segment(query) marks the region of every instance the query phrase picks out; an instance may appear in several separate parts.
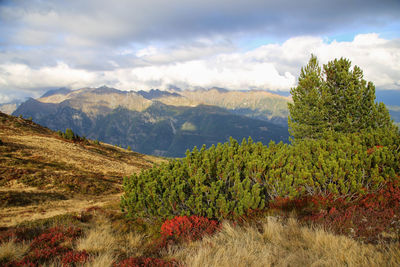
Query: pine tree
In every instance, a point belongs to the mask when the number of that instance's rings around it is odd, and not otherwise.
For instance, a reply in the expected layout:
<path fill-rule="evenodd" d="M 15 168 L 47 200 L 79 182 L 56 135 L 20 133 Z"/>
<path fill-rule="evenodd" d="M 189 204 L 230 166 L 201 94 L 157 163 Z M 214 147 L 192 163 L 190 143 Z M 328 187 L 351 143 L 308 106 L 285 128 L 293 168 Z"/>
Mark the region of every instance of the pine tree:
<path fill-rule="evenodd" d="M 324 114 L 320 111 L 323 111 L 322 106 L 322 97 L 321 92 L 325 91 L 321 88 L 324 87 L 321 68 L 316 57 L 312 55 L 307 66 L 302 68 L 299 78 L 297 87 L 291 89 L 293 103 L 288 103 L 288 106 L 290 114 L 288 121 L 290 134 L 297 139 L 301 139 L 306 137 L 313 138 L 317 138 L 321 136 L 321 131 L 324 127 L 323 122 Z"/>
<path fill-rule="evenodd" d="M 363 73 L 361 69 L 356 66 L 351 70 L 351 61 L 343 58 L 334 60 L 323 66 L 323 72 L 316 58 L 313 54 L 307 66 L 301 69 L 297 87 L 291 89 L 291 93 L 293 98 L 293 103 L 288 104 L 290 114 L 288 122 L 290 134 L 296 139 L 310 138 L 314 139 L 322 137 L 328 131 L 347 133 L 352 133 L 364 130 L 381 129 L 383 128 L 389 131 L 397 131 L 391 119 L 388 111 L 383 103 L 375 103 L 375 87 L 372 82 L 366 82 L 363 78 Z"/>

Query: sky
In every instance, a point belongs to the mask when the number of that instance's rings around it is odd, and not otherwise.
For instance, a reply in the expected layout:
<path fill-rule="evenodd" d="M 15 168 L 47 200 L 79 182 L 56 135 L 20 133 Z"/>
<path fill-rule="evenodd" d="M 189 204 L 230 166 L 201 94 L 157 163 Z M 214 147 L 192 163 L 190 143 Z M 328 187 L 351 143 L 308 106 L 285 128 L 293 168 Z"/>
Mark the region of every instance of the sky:
<path fill-rule="evenodd" d="M 378 90 L 400 90 L 400 1 L 342 0 L 321 1 L 313 0 L 292 1 L 246 0 L 116 0 L 112 1 L 106 0 L 0 0 L 0 104 L 24 97 L 38 97 L 48 90 L 63 87 L 74 89 L 104 85 L 124 90 L 148 90 L 152 88 L 165 89 L 176 87 L 187 89 L 199 87 L 221 87 L 233 90 L 256 89 L 274 91 L 288 91 L 295 86 L 301 67 L 307 64 L 311 54 L 315 54 L 322 65 L 335 58 L 346 57 L 363 70 L 365 79 L 373 82 Z"/>

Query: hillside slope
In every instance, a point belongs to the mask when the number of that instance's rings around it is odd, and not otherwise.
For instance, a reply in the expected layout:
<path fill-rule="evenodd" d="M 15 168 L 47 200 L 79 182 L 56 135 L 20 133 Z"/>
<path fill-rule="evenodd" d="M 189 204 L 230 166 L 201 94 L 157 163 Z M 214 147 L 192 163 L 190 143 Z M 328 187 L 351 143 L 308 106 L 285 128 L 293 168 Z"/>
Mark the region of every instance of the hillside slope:
<path fill-rule="evenodd" d="M 284 117 L 287 121 L 287 115 L 282 112 L 282 106 L 286 107 L 287 98 L 264 92 L 231 92 L 214 89 L 210 90 L 200 90 L 191 92 L 169 93 L 154 90 L 147 93 L 125 92 L 106 87 L 86 88 L 74 91 L 64 90 L 58 90 L 49 92 L 39 99 L 31 99 L 20 105 L 13 114 L 17 116 L 21 115 L 25 118 L 32 117 L 35 122 L 55 130 L 64 130 L 68 127 L 80 135 L 125 147 L 129 146 L 134 150 L 141 153 L 172 157 L 182 157 L 187 149 L 191 149 L 195 146 L 200 147 L 204 144 L 209 145 L 227 142 L 231 136 L 239 140 L 250 137 L 267 145 L 271 139 L 278 142 L 288 140 L 287 126 L 274 123 Z"/>
<path fill-rule="evenodd" d="M 52 216 L 58 212 L 67 212 L 74 208 L 81 208 L 89 203 L 94 204 L 113 199 L 119 196 L 123 177 L 150 167 L 156 163 L 161 163 L 162 159 L 133 152 L 106 144 L 96 144 L 92 141 L 75 143 L 61 138 L 58 134 L 31 121 L 0 113 L 0 215 L 0 225 L 12 224 L 26 219 L 31 215 L 29 210 L 34 210 L 37 205 L 49 202 L 49 206 L 35 217 L 43 217 Z"/>

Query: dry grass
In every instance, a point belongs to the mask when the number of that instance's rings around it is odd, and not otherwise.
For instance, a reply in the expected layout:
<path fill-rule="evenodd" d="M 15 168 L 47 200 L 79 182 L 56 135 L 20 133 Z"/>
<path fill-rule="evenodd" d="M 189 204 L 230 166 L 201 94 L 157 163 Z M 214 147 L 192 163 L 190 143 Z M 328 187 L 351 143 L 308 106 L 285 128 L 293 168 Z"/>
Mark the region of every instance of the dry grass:
<path fill-rule="evenodd" d="M 88 146 L 87 147 L 50 136 L 43 136 L 29 134 L 25 135 L 19 135 L 9 136 L 6 138 L 2 137 L 1 140 L 15 144 L 20 144 L 25 146 L 26 158 L 34 158 L 43 162 L 54 162 L 61 163 L 64 170 L 67 172 L 76 170 L 84 172 L 92 172 L 107 175 L 116 175 L 123 176 L 138 172 L 143 168 L 148 168 L 152 166 L 153 160 L 156 162 L 161 160 L 154 157 L 142 155 L 137 153 L 125 151 L 125 150 L 108 145 L 102 144 L 102 149 Z"/>
<path fill-rule="evenodd" d="M 104 214 L 97 214 L 92 220 L 88 229 L 82 238 L 78 239 L 75 246 L 78 251 L 86 250 L 89 253 L 99 255 L 99 257 L 106 254 L 115 255 L 124 255 L 128 257 L 139 257 L 144 255 L 144 244 L 147 242 L 144 234 L 133 232 L 118 232 L 117 229 L 113 229 L 111 222 Z"/>
<path fill-rule="evenodd" d="M 92 142 L 73 143 L 60 137 L 50 130 L 30 121 L 0 113 L 0 138 L 4 144 L 0 146 L 0 226 L 14 226 L 26 220 L 49 218 L 54 216 L 71 212 L 79 212 L 91 206 L 103 206 L 111 201 L 119 200 L 122 184 L 122 178 L 166 160 L 159 158 L 140 154 L 106 144 L 97 145 Z"/>
<path fill-rule="evenodd" d="M 76 247 L 79 251 L 85 250 L 89 253 L 95 253 L 99 254 L 108 252 L 109 253 L 113 253 L 117 248 L 118 243 L 113 230 L 111 224 L 107 218 L 99 214 L 92 223 L 93 227 L 89 229 L 86 233 L 84 237 L 80 238 L 77 242 Z"/>
<path fill-rule="evenodd" d="M 102 253 L 92 259 L 88 262 L 85 263 L 85 266 L 90 267 L 106 267 L 113 266 L 113 264 L 116 260 L 116 259 L 113 253 L 105 252 L 106 253 Z"/>
<path fill-rule="evenodd" d="M 32 205 L 20 207 L 8 207 L 0 209 L 1 216 L 0 217 L 0 225 L 9 227 L 17 225 L 23 222 L 29 221 L 33 221 L 41 219 L 45 219 L 64 214 L 71 213 L 78 213 L 83 210 L 89 207 L 102 207 L 111 203 L 118 202 L 120 198 L 121 194 L 116 194 L 114 195 L 108 195 L 97 197 L 93 197 L 85 199 L 81 199 L 75 198 L 67 200 L 53 201 L 45 203 L 38 205 Z"/>
<path fill-rule="evenodd" d="M 146 244 L 146 241 L 145 236 L 146 235 L 138 233 L 130 232 L 122 235 L 120 235 L 118 243 L 119 245 L 119 251 L 125 255 L 129 255 L 129 257 L 138 257 L 143 256 L 144 252 L 144 246 L 142 245 Z"/>
<path fill-rule="evenodd" d="M 13 179 L 26 184 L 48 189 L 55 186 L 60 187 L 65 186 L 65 181 L 79 183 L 80 187 L 86 185 L 90 191 L 93 182 L 101 183 L 106 187 L 120 188 L 122 177 L 127 176 L 153 166 L 154 163 L 160 163 L 166 160 L 160 158 L 144 155 L 106 144 L 97 145 L 92 142 L 85 142 L 75 143 L 64 139 L 48 129 L 29 121 L 0 113 L 0 138 L 4 144 L 0 146 L 0 175 L 0 185 L 8 186 Z M 103 192 L 110 189 L 102 188 Z"/>
<path fill-rule="evenodd" d="M 394 245 L 386 247 L 362 244 L 344 236 L 338 236 L 327 232 L 321 229 L 313 229 L 299 226 L 295 220 L 291 219 L 286 225 L 270 217 L 262 226 L 262 230 L 252 227 L 234 227 L 228 223 L 224 224 L 221 232 L 212 237 L 208 237 L 199 242 L 195 242 L 183 247 L 171 249 L 168 254 L 173 257 L 183 262 L 188 266 L 313 266 L 398 266 L 400 262 L 400 247 Z"/>
<path fill-rule="evenodd" d="M 8 242 L 2 243 L 0 245 L 0 264 L 3 262 L 7 262 L 15 260 L 19 260 L 28 252 L 29 248 L 29 244 L 25 243 L 16 243 L 15 240 L 9 240 Z"/>

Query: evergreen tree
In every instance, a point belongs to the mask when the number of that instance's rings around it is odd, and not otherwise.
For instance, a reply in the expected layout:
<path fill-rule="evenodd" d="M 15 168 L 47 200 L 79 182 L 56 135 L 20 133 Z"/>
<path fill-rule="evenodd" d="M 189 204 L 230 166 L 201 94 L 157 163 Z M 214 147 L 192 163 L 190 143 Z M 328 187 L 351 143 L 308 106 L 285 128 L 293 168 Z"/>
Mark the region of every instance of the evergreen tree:
<path fill-rule="evenodd" d="M 379 129 L 383 128 L 392 131 L 396 131 L 396 128 L 392 122 L 388 111 L 383 103 L 375 103 L 375 88 L 372 82 L 366 82 L 363 78 L 363 73 L 361 69 L 356 66 L 351 70 L 351 61 L 343 58 L 334 60 L 323 66 L 323 72 L 316 58 L 313 54 L 307 66 L 301 69 L 297 87 L 291 89 L 291 93 L 293 98 L 293 103 L 288 104 L 290 114 L 288 122 L 290 134 L 296 139 L 313 138 L 320 138 L 325 132 L 330 131 L 346 133 L 352 133 L 364 130 Z"/>
<path fill-rule="evenodd" d="M 297 139 L 301 139 L 306 137 L 313 138 L 317 138 L 321 136 L 321 131 L 325 126 L 323 123 L 324 113 L 323 115 L 322 98 L 323 86 L 324 86 L 321 68 L 316 57 L 313 54 L 307 66 L 302 68 L 299 78 L 297 87 L 291 89 L 293 103 L 288 103 L 288 106 L 290 114 L 288 121 L 290 134 Z"/>
<path fill-rule="evenodd" d="M 67 128 L 65 132 L 64 138 L 70 140 L 75 140 L 76 138 L 76 136 L 73 131 L 69 128 Z"/>

